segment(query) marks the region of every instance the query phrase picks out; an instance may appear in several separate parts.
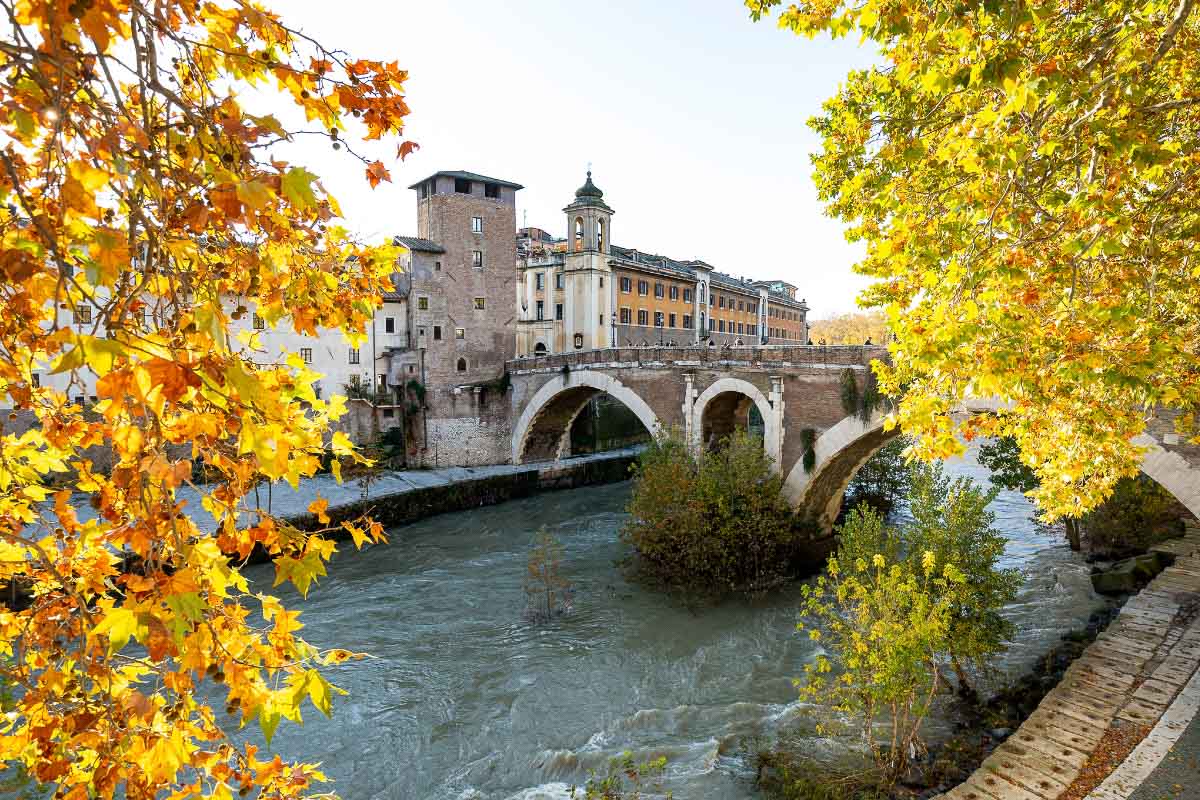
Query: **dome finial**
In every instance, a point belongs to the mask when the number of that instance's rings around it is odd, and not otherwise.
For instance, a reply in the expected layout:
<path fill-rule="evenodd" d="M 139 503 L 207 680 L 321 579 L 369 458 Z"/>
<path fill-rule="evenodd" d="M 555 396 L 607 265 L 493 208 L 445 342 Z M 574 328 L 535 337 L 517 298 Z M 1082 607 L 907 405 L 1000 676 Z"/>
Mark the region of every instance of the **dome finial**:
<path fill-rule="evenodd" d="M 585 198 L 594 198 L 599 199 L 603 197 L 603 193 L 592 181 L 592 177 L 591 162 L 588 163 L 587 177 L 584 185 L 577 190 L 576 195 L 576 199 Z"/>

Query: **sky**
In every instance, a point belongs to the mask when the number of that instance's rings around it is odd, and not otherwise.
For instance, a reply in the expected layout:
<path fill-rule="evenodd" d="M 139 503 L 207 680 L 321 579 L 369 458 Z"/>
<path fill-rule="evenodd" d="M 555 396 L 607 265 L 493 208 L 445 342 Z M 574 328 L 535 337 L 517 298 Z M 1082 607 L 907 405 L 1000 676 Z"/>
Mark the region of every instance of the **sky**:
<path fill-rule="evenodd" d="M 740 0 L 610 0 L 593 4 L 546 0 L 424 2 L 349 0 L 281 0 L 271 5 L 293 26 L 357 57 L 396 61 L 409 72 L 407 133 L 421 148 L 402 163 L 385 157 L 394 182 L 369 189 L 360 163 L 309 136 L 290 156 L 316 172 L 339 201 L 350 228 L 365 237 L 416 233 L 416 197 L 407 187 L 439 170 L 467 170 L 519 183 L 517 221 L 566 235 L 565 207 L 584 180 L 588 164 L 614 213 L 612 242 L 678 259 L 702 259 L 730 275 L 781 279 L 797 284 L 815 319 L 855 309 L 854 297 L 867 281 L 850 270 L 862 249 L 845 241 L 843 224 L 824 215 L 811 179 L 810 154 L 819 149 L 820 139 L 805 125 L 850 70 L 870 65 L 874 51 L 852 39 L 810 41 L 778 28 L 772 19 L 753 24 Z"/>

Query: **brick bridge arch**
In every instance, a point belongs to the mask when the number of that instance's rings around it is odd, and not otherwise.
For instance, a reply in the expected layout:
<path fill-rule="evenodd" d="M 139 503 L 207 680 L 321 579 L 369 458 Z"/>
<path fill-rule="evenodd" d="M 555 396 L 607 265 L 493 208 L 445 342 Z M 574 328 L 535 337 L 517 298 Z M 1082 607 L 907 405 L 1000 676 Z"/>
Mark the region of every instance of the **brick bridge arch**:
<path fill-rule="evenodd" d="M 764 420 L 766 451 L 784 478 L 784 494 L 794 506 L 805 510 L 829 530 L 838 513 L 846 487 L 859 466 L 896 434 L 883 429 L 883 417 L 877 413 L 867 420 L 846 413 L 841 404 L 841 380 L 848 369 L 861 387 L 873 358 L 887 359 L 886 347 L 769 346 L 765 347 L 688 348 L 668 347 L 616 348 L 523 358 L 509 362 L 513 463 L 556 459 L 568 455 L 570 427 L 591 397 L 604 391 L 631 409 L 651 434 L 661 429 L 676 429 L 696 448 L 744 423 L 750 407 L 756 407 Z M 1172 415 L 1160 411 L 1137 442 L 1147 449 L 1140 469 L 1174 495 L 1189 511 L 1200 518 L 1200 447 L 1181 443 L 1174 433 Z M 803 429 L 815 432 L 815 463 L 810 471 L 803 468 Z M 979 413 L 996 408 L 994 403 L 974 401 L 966 412 Z"/>
<path fill-rule="evenodd" d="M 793 507 L 805 507 L 825 530 L 830 530 L 839 513 L 846 489 L 860 466 L 899 433 L 898 429 L 884 430 L 884 415 L 876 411 L 866 422 L 857 416 L 847 417 L 821 434 L 814 444 L 815 457 L 812 470 L 805 470 L 802 463 L 795 464 L 785 477 L 784 494 Z M 1154 419 L 1146 433 L 1133 441 L 1146 449 L 1140 467 L 1141 472 L 1157 482 L 1195 516 L 1200 519 L 1200 447 L 1180 444 L 1175 434 L 1171 415 L 1166 415 L 1161 419 Z M 963 410 L 967 413 L 985 413 L 996 408 L 995 401 L 976 401 Z"/>

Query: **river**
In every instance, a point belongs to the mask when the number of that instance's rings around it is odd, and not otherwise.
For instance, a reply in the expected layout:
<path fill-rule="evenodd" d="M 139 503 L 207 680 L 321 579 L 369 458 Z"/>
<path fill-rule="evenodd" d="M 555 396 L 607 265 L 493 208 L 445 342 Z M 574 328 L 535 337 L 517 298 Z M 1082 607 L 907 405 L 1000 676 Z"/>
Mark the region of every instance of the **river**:
<path fill-rule="evenodd" d="M 349 800 L 406 798 L 532 800 L 568 797 L 567 788 L 627 749 L 640 759 L 666 755 L 669 765 L 665 785 L 678 799 L 757 797 L 739 742 L 746 736 L 768 736 L 803 720 L 792 680 L 815 654 L 813 642 L 795 633 L 797 588 L 758 602 L 732 602 L 696 614 L 625 580 L 615 561 L 623 554 L 618 539 L 630 486 L 625 483 L 550 493 L 489 508 L 440 516 L 393 531 L 390 544 L 337 555 L 329 573 L 304 601 L 284 591 L 284 600 L 302 609 L 306 639 L 318 646 L 339 646 L 372 654 L 372 658 L 328 669 L 327 676 L 351 695 L 337 698 L 332 720 L 306 706 L 304 727 L 281 723 L 273 744 L 285 757 L 322 762 L 335 790 Z M 1060 533 L 1035 526 L 1031 504 L 1019 494 L 1004 491 L 993 504 L 998 526 L 1010 538 L 1004 561 L 1027 576 L 1018 598 L 1006 611 L 1020 633 L 999 666 L 1008 673 L 1019 673 L 1068 630 L 1082 626 L 1101 602 L 1091 589 L 1086 565 L 1063 545 Z M 563 571 L 575 588 L 573 613 L 540 626 L 524 622 L 523 578 L 531 536 L 543 524 L 565 545 Z M 950 466 L 986 484 L 986 470 L 971 460 Z M 247 570 L 260 589 L 270 585 L 269 566 Z M 838 741 L 813 738 L 813 753 L 837 751 Z"/>

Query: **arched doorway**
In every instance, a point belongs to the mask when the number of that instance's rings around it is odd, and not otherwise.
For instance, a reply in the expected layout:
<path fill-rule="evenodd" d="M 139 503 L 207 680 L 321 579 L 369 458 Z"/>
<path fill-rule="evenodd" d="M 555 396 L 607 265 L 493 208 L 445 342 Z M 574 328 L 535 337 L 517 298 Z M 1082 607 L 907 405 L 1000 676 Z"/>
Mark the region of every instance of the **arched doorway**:
<path fill-rule="evenodd" d="M 542 355 L 546 355 L 548 351 L 546 345 L 542 342 L 538 342 L 535 346 L 534 351 L 534 355 L 540 356 Z"/>

